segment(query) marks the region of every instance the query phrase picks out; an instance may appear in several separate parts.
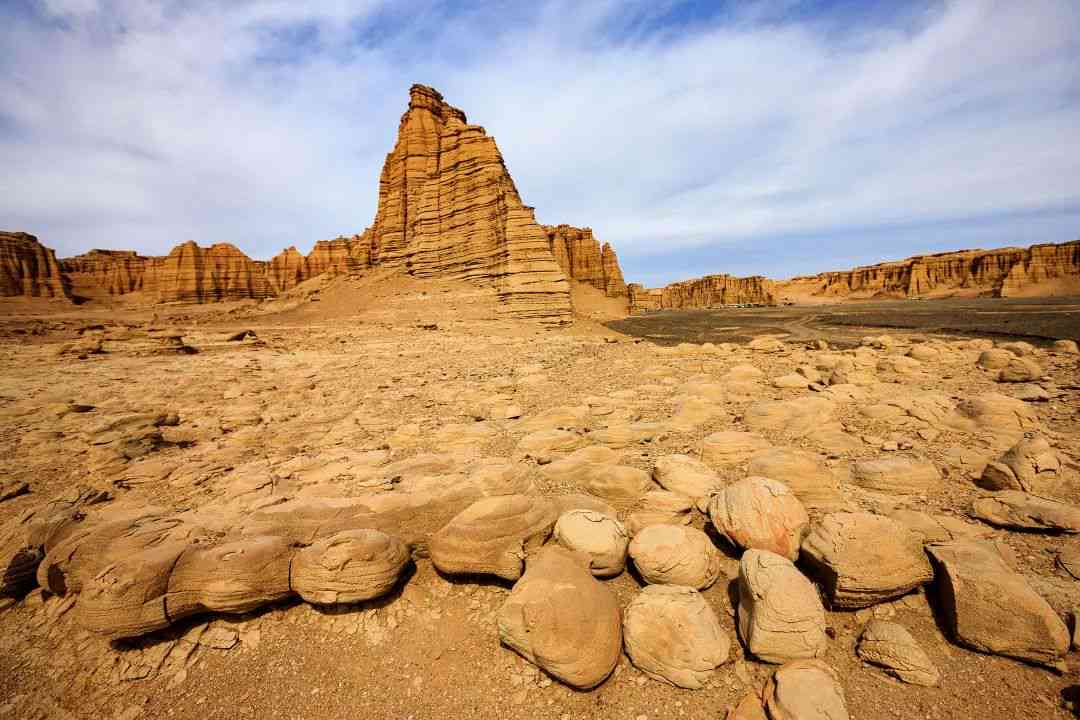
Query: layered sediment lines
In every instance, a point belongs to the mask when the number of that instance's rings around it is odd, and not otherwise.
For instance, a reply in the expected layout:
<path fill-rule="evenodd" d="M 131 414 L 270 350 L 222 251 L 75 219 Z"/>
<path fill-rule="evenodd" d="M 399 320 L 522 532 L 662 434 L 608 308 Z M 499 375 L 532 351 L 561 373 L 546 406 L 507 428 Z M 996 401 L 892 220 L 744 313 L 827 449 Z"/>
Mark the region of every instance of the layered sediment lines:
<path fill-rule="evenodd" d="M 1080 240 L 1059 244 L 1040 244 L 1025 248 L 1007 248 L 992 250 L 967 250 L 912 257 L 902 261 L 858 267 L 848 271 L 823 273 L 815 276 L 797 277 L 779 284 L 780 299 L 798 302 L 806 298 L 865 299 L 987 295 L 999 297 L 1047 296 L 1080 294 Z"/>
<path fill-rule="evenodd" d="M 659 289 L 648 289 L 636 284 L 631 284 L 630 299 L 632 312 L 642 312 L 663 309 L 701 308 L 747 304 L 756 305 L 777 305 L 776 282 L 761 276 L 740 278 L 724 274 L 719 274 L 671 284 Z"/>
<path fill-rule="evenodd" d="M 35 236 L 20 232 L 0 232 L 0 296 L 51 297 L 70 297 L 68 283 L 61 271 L 53 250 L 42 245 Z"/>
<path fill-rule="evenodd" d="M 628 295 L 615 252 L 609 245 L 600 246 L 589 229 L 538 225 L 532 208 L 523 203 L 495 142 L 481 126 L 468 124 L 465 113 L 445 102 L 436 89 L 416 84 L 410 90 L 410 105 L 401 120 L 396 145 L 387 156 L 380 178 L 378 209 L 372 226 L 359 235 L 318 242 L 306 257 L 292 246 L 268 261 L 253 260 L 228 243 L 202 247 L 190 241 L 174 248 L 167 257 L 142 257 L 133 252 L 97 250 L 63 261 L 63 268 L 91 295 L 124 295 L 141 292 L 148 302 L 209 302 L 273 297 L 315 277 L 329 273 L 354 274 L 375 267 L 399 268 L 415 277 L 465 280 L 494 286 L 508 315 L 558 324 L 571 320 L 570 278 L 585 282 L 614 298 Z M 64 275 L 49 250 L 15 237 L 4 245 L 4 294 L 59 294 Z"/>
<path fill-rule="evenodd" d="M 569 278 L 590 285 L 610 297 L 616 298 L 627 297 L 628 292 L 615 251 L 608 243 L 600 244 L 593 234 L 592 228 L 579 228 L 564 224 L 554 226 L 542 226 L 547 235 L 550 250 L 563 273 Z"/>

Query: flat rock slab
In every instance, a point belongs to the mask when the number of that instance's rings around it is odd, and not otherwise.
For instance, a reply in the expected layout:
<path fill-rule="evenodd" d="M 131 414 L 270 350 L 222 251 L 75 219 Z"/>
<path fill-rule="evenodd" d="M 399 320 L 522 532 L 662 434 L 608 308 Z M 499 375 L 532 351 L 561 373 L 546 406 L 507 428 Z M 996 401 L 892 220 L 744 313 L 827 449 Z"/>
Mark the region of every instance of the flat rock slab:
<path fill-rule="evenodd" d="M 973 515 L 979 519 L 996 526 L 1014 529 L 1032 530 L 1073 534 L 1080 533 L 1080 508 L 1061 502 L 1018 491 L 1005 491 L 973 501 L 972 507 Z"/>
<path fill-rule="evenodd" d="M 1023 577 L 1010 569 L 991 545 L 980 541 L 962 540 L 928 546 L 928 550 L 934 565 L 942 608 L 951 633 L 959 643 L 980 652 L 1011 657 L 1037 663 L 1055 665 L 1069 649 L 1070 637 L 1066 625 L 1045 600 L 1035 592 Z"/>

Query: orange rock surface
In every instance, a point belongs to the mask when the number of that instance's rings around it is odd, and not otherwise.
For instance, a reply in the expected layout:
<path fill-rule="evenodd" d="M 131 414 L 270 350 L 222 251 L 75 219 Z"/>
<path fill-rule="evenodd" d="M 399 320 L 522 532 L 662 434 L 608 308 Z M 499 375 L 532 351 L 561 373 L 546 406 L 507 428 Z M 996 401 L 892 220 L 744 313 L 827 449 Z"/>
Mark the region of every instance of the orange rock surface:
<path fill-rule="evenodd" d="M 568 278 L 586 283 L 603 292 L 609 297 L 628 297 L 628 291 L 614 250 L 607 242 L 602 245 L 595 239 L 591 228 L 579 228 L 563 224 L 556 226 L 543 226 L 548 238 L 549 247 L 556 261 L 563 272 Z"/>
<path fill-rule="evenodd" d="M 61 271 L 53 250 L 41 245 L 35 236 L 20 232 L 0 232 L 0 296 L 55 297 L 69 297 L 67 282 Z"/>
<path fill-rule="evenodd" d="M 851 299 L 965 296 L 987 295 L 1001 297 L 1071 295 L 1080 294 L 1080 240 L 1061 244 L 1040 244 L 1025 248 L 1007 248 L 992 250 L 967 250 L 911 257 L 905 260 L 860 267 L 847 271 L 821 273 L 813 276 L 797 277 L 779 284 L 778 292 L 782 300 L 796 302 Z"/>
<path fill-rule="evenodd" d="M 701 308 L 728 305 L 753 304 L 758 305 L 773 305 L 777 303 L 775 282 L 761 276 L 740 278 L 724 274 L 719 274 L 671 284 L 659 289 L 646 289 L 639 285 L 632 285 L 631 308 L 633 312 L 668 309 Z"/>

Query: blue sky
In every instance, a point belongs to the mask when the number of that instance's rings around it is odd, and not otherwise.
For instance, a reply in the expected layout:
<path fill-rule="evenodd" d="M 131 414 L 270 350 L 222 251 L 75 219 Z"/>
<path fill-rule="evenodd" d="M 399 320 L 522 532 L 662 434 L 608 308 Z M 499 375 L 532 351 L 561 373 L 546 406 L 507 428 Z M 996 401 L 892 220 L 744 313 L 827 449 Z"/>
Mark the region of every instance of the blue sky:
<path fill-rule="evenodd" d="M 5 0 L 0 3 L 0 228 L 27 230 L 66 257 L 94 247 L 129 248 L 160 255 L 184 240 L 234 243 L 254 257 L 267 258 L 290 244 L 306 251 L 315 240 L 360 232 L 375 215 L 378 175 L 414 81 L 432 85 L 495 136 L 522 195 L 542 222 L 586 225 L 615 246 L 628 279 L 655 285 L 713 272 L 784 277 L 949 249 L 1065 241 L 1080 237 L 1080 8 L 1076 0 L 969 0 L 901 2 L 885 0 L 742 0 L 735 2 L 513 0 L 465 3 L 410 0 L 227 0 Z"/>

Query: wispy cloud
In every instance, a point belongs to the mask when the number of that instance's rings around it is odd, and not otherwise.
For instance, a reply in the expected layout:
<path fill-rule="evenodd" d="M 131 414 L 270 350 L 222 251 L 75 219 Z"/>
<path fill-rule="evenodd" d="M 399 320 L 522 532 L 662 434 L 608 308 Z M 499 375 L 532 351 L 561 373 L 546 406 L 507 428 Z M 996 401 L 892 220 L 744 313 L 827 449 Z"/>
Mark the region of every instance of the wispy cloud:
<path fill-rule="evenodd" d="M 834 259 L 917 252 L 953 233 L 959 245 L 981 236 L 990 244 L 1026 240 L 1036 225 L 1050 242 L 1080 235 L 1080 22 L 1080 6 L 1069 0 L 878 3 L 859 15 L 821 3 L 763 2 L 718 6 L 671 2 L 566 2 L 453 4 L 418 0 L 166 2 L 139 0 L 43 0 L 0 9 L 0 157 L 0 225 L 33 231 L 64 255 L 103 245 L 159 253 L 185 239 L 234 242 L 256 257 L 365 227 L 374 215 L 378 174 L 413 82 L 433 84 L 496 137 L 522 194 L 543 221 L 587 224 L 616 245 L 627 271 L 657 281 L 731 268 L 780 276 L 809 269 L 789 258 L 811 255 L 826 269 Z M 686 268 L 679 256 L 715 258 L 715 266 Z"/>

